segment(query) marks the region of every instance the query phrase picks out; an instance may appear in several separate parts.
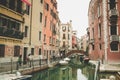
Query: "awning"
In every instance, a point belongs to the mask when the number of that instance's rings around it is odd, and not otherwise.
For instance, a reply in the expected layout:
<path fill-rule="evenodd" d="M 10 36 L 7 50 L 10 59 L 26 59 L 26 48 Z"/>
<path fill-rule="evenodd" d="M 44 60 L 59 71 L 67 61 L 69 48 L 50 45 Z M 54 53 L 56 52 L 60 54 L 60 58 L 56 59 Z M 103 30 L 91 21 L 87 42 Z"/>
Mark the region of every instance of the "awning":
<path fill-rule="evenodd" d="M 20 0 L 25 3 L 29 6 L 31 6 L 31 3 L 27 0 Z"/>

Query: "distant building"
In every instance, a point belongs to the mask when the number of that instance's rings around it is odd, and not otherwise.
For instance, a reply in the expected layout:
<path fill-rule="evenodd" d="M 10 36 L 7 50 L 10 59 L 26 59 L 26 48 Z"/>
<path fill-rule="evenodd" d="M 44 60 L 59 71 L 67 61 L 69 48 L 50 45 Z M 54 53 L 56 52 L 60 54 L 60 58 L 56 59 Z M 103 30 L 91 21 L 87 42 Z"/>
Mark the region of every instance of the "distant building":
<path fill-rule="evenodd" d="M 72 49 L 77 49 L 77 35 L 76 37 L 77 31 L 72 31 Z"/>
<path fill-rule="evenodd" d="M 91 59 L 100 60 L 101 60 L 102 63 L 116 63 L 120 62 L 120 28 L 119 24 L 120 26 L 120 21 L 119 19 L 120 17 L 118 13 L 120 12 L 120 1 L 118 0 L 91 0 L 89 6 L 88 14 L 89 22 L 88 34 L 89 38 L 89 55 Z"/>
<path fill-rule="evenodd" d="M 72 49 L 72 21 L 70 20 L 71 21 L 65 24 L 61 23 L 60 32 L 60 51 L 64 51 L 67 52 Z"/>
<path fill-rule="evenodd" d="M 86 52 L 88 45 L 88 37 L 86 33 L 85 35 L 81 36 L 80 41 L 80 50 L 82 50 Z"/>

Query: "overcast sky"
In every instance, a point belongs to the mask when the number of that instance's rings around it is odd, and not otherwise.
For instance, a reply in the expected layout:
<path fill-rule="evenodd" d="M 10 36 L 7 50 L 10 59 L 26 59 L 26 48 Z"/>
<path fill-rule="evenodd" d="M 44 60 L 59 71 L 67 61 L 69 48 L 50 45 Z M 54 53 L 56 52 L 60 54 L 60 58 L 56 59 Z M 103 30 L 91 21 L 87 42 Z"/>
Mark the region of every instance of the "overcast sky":
<path fill-rule="evenodd" d="M 86 34 L 86 29 L 88 26 L 88 9 L 90 0 L 57 0 L 58 6 L 58 10 L 60 19 L 62 23 L 66 23 L 70 21 L 71 20 L 72 20 L 72 24 L 73 30 L 76 30 L 77 31 L 77 35 L 79 38 L 83 35 Z"/>

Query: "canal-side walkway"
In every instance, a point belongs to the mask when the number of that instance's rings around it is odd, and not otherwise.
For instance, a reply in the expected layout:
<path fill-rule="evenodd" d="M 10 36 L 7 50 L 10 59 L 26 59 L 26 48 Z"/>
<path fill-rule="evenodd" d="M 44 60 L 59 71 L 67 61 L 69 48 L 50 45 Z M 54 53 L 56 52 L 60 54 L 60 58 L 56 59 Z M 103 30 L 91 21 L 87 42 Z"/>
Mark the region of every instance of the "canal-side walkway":
<path fill-rule="evenodd" d="M 106 80 L 114 80 L 109 78 L 112 76 L 114 76 L 115 80 L 120 80 L 120 64 L 100 64 L 100 62 L 98 61 L 90 60 L 89 63 L 95 66 L 96 73 L 95 74 L 96 76 L 99 72 L 99 76 L 100 80 L 104 79 L 103 80 L 105 79 Z M 96 80 L 95 78 L 94 80 Z"/>
<path fill-rule="evenodd" d="M 104 71 L 109 72 L 119 72 L 120 70 L 120 64 L 101 64 L 100 67 L 100 71 L 102 72 L 106 72 Z"/>
<path fill-rule="evenodd" d="M 46 64 L 39 66 L 40 65 L 36 66 L 23 69 L 19 69 L 18 71 L 22 73 L 20 74 L 28 74 L 42 70 L 46 69 L 52 66 L 48 66 L 50 65 L 54 66 L 58 64 L 58 61 L 55 61 L 49 64 Z"/>
<path fill-rule="evenodd" d="M 99 61 L 91 60 L 89 62 L 94 65 L 97 65 L 98 63 L 100 72 L 119 72 L 120 70 L 120 64 L 100 64 Z"/>
<path fill-rule="evenodd" d="M 0 74 L 13 73 L 17 72 L 18 71 L 22 73 L 20 74 L 30 74 L 36 71 L 39 71 L 45 69 L 49 67 L 51 67 L 57 64 L 58 64 L 58 62 L 60 58 L 56 58 L 56 60 L 52 59 L 49 61 L 46 59 L 42 59 L 32 60 L 25 63 L 26 62 L 21 62 L 21 64 L 17 64 L 19 63 L 17 61 L 13 61 L 9 62 L 0 63 Z"/>

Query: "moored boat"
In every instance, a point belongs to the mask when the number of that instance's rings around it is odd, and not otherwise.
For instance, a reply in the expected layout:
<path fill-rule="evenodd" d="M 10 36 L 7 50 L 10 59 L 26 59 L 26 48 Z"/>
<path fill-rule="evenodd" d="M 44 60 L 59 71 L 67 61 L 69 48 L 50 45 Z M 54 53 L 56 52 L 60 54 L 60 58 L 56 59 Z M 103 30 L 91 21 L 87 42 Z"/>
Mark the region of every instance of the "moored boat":
<path fill-rule="evenodd" d="M 68 62 L 64 60 L 60 60 L 59 63 L 61 65 L 67 65 L 68 63 Z"/>
<path fill-rule="evenodd" d="M 63 59 L 66 61 L 70 61 L 70 58 L 67 57 Z"/>
<path fill-rule="evenodd" d="M 31 80 L 32 79 L 32 75 L 22 75 L 18 72 L 15 74 L 1 74 L 0 76 L 0 80 Z"/>

